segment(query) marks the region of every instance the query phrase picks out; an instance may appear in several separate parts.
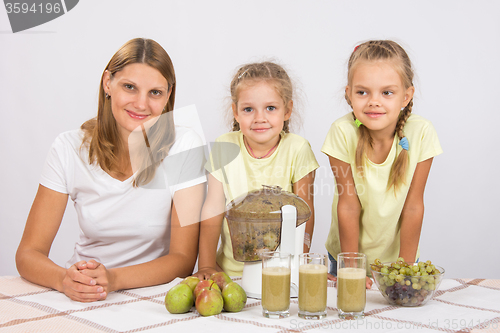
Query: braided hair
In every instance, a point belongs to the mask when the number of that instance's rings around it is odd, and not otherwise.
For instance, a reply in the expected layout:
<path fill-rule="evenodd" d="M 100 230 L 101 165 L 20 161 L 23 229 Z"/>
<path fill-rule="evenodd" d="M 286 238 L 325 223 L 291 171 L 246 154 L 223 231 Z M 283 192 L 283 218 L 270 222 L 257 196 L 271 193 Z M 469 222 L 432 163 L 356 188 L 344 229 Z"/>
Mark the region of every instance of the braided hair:
<path fill-rule="evenodd" d="M 410 59 L 405 51 L 400 45 L 393 41 L 387 40 L 375 40 L 363 43 L 355 48 L 350 57 L 348 64 L 348 85 L 351 85 L 356 65 L 360 60 L 366 61 L 387 60 L 393 61 L 397 72 L 398 72 L 405 88 L 412 87 L 414 75 Z M 406 172 L 408 167 L 409 157 L 407 149 L 403 149 L 399 154 L 392 166 L 387 187 L 389 190 L 392 186 L 396 191 L 402 184 L 406 183 Z M 359 139 L 356 151 L 355 160 L 355 164 L 361 175 L 366 162 L 366 152 L 372 149 L 373 140 L 368 129 L 363 125 L 359 125 Z M 413 97 L 400 114 L 396 126 L 395 133 L 401 141 L 405 136 L 404 131 L 404 127 L 411 114 L 413 105 Z M 348 104 L 352 107 L 350 99 L 346 91 L 345 98 Z M 356 119 L 354 113 L 352 113 L 355 121 Z"/>

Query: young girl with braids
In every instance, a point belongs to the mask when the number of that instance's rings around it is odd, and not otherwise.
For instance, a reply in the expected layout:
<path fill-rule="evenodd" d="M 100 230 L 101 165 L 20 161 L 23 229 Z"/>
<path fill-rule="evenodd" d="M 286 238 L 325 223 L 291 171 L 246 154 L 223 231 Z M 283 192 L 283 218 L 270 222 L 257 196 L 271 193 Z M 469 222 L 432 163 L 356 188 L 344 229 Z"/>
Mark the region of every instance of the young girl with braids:
<path fill-rule="evenodd" d="M 253 190 L 262 189 L 262 185 L 279 186 L 285 191 L 293 192 L 305 200 L 313 213 L 306 223 L 304 245 L 304 252 L 309 252 L 314 223 L 313 195 L 314 171 L 319 166 L 307 140 L 288 131 L 293 108 L 293 87 L 290 79 L 283 67 L 271 62 L 245 64 L 235 74 L 230 87 L 232 103 L 233 126 L 232 131 L 221 136 L 215 141 L 219 149 L 212 148 L 210 161 L 212 166 L 208 180 L 208 194 L 202 210 L 202 222 L 200 226 L 199 257 L 199 271 L 196 275 L 200 278 L 207 278 L 213 273 L 221 269 L 231 276 L 241 275 L 244 263 L 234 260 L 228 223 L 223 219 L 224 209 L 230 201 Z M 221 246 L 217 252 L 217 245 L 221 235 Z"/>
<path fill-rule="evenodd" d="M 330 275 L 336 275 L 336 255 L 341 252 L 361 252 L 367 254 L 367 262 L 372 263 L 377 257 L 383 262 L 394 261 L 401 256 L 408 262 L 415 262 L 419 256 L 418 246 L 424 211 L 423 194 L 433 157 L 443 153 L 435 130 L 429 121 L 412 113 L 414 89 L 413 82 L 413 70 L 409 57 L 402 47 L 393 41 L 382 40 L 365 42 L 355 48 L 348 61 L 348 81 L 345 90 L 345 99 L 352 108 L 352 112 L 335 121 L 330 128 L 321 151 L 328 155 L 337 186 L 332 209 L 332 222 L 326 245 L 331 261 Z M 372 285 L 367 277 L 367 289 Z"/>

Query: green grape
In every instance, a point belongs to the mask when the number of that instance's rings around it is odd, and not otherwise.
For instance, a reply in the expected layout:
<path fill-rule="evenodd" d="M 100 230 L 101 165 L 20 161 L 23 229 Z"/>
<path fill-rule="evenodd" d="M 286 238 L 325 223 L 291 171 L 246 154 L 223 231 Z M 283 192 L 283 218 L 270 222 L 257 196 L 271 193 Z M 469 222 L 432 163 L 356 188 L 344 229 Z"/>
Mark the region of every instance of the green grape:
<path fill-rule="evenodd" d="M 378 283 L 379 289 L 388 300 L 392 304 L 411 306 L 418 306 L 430 298 L 439 283 L 441 279 L 441 272 L 429 261 L 423 261 L 413 264 L 406 263 L 403 258 L 398 258 L 396 262 L 384 264 L 377 258 L 371 266 L 373 272 L 379 272 L 379 275 L 374 274 L 375 281 Z"/>

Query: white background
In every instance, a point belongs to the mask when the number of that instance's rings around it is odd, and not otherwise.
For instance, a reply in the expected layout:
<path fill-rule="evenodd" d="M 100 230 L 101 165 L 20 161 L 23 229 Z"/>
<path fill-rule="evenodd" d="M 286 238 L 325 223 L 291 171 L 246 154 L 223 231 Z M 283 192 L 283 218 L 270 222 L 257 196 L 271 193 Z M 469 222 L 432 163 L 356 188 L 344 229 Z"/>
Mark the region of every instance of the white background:
<path fill-rule="evenodd" d="M 321 166 L 317 173 L 316 188 L 316 223 L 312 251 L 326 253 L 324 246 L 330 223 L 333 181 L 327 158 L 320 150 L 331 123 L 349 111 L 343 97 L 348 56 L 358 43 L 370 39 L 394 39 L 404 46 L 412 58 L 417 76 L 414 112 L 433 121 L 445 153 L 434 159 L 425 194 L 426 209 L 420 243 L 422 260 L 430 260 L 446 269 L 446 277 L 500 278 L 499 178 L 497 174 L 499 140 L 500 10 L 500 1 L 435 0 L 405 1 L 290 1 L 286 0 L 258 1 L 152 1 L 84 0 L 68 13 L 52 21 L 24 32 L 13 34 L 4 7 L 0 8 L 0 112 L 2 119 L 0 134 L 0 275 L 17 275 L 14 257 L 37 186 L 43 162 L 53 140 L 60 132 L 77 128 L 86 120 L 96 115 L 98 85 L 104 68 L 111 57 L 124 42 L 135 37 L 152 38 L 161 44 L 173 59 L 177 77 L 176 108 L 196 103 L 206 140 L 210 142 L 229 130 L 224 121 L 231 77 L 238 65 L 273 58 L 285 65 L 297 82 L 302 96 L 302 127 L 295 131 L 309 140 Z M 71 201 L 49 257 L 62 266 L 71 256 L 78 229 Z"/>

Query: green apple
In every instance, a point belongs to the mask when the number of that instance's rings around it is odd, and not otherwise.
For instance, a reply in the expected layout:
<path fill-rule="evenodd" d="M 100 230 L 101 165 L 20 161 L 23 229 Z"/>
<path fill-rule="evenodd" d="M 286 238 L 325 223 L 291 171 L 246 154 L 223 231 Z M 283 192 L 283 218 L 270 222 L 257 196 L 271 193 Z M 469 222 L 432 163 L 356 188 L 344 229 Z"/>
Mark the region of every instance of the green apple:
<path fill-rule="evenodd" d="M 216 272 L 211 275 L 210 279 L 217 283 L 217 284 L 221 291 L 222 290 L 224 289 L 225 285 L 233 281 L 232 280 L 225 272 Z"/>
<path fill-rule="evenodd" d="M 221 293 L 214 288 L 218 286 L 212 281 L 212 285 L 203 289 L 200 293 L 195 302 L 196 310 L 203 316 L 210 316 L 219 314 L 222 311 L 224 302 Z"/>
<path fill-rule="evenodd" d="M 232 312 L 238 312 L 242 310 L 245 305 L 247 300 L 247 296 L 245 291 L 238 283 L 234 282 L 229 282 L 225 287 L 222 292 L 222 296 L 224 301 L 224 305 L 223 307 L 225 311 Z"/>
<path fill-rule="evenodd" d="M 194 290 L 197 285 L 200 281 L 200 279 L 194 276 L 188 276 L 190 277 L 186 277 L 182 282 L 181 280 L 180 284 L 187 284 L 191 289 L 194 293 Z"/>
<path fill-rule="evenodd" d="M 178 284 L 170 289 L 165 297 L 165 305 L 168 311 L 173 314 L 184 313 L 188 312 L 192 307 L 194 303 L 194 297 L 193 293 L 191 289 L 188 285 L 184 284 Z"/>

